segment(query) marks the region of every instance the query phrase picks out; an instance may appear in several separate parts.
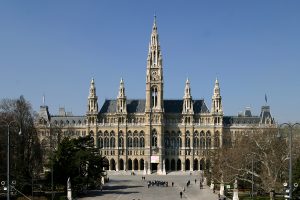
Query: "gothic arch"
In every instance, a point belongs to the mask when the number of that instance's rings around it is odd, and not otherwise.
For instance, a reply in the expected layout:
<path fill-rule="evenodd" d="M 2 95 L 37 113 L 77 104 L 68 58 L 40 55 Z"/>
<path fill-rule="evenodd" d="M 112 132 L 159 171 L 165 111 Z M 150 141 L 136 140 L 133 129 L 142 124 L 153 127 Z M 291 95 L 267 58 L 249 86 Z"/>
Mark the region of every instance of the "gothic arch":
<path fill-rule="evenodd" d="M 128 162 L 128 170 L 132 170 L 132 161 L 129 157 Z"/>
<path fill-rule="evenodd" d="M 179 158 L 177 161 L 177 171 L 180 171 L 181 169 L 181 160 Z"/>
<path fill-rule="evenodd" d="M 165 170 L 168 171 L 170 170 L 169 159 L 166 159 L 165 162 Z"/>
<path fill-rule="evenodd" d="M 196 159 L 198 158 L 194 159 L 194 162 L 193 167 L 194 165 L 193 170 L 198 170 L 198 159 Z"/>
<path fill-rule="evenodd" d="M 151 146 L 153 147 L 157 147 L 158 143 L 157 137 L 157 133 L 156 129 L 153 129 L 152 132 Z"/>
<path fill-rule="evenodd" d="M 144 170 L 144 159 L 140 159 L 140 170 Z"/>
<path fill-rule="evenodd" d="M 138 160 L 136 159 L 134 159 L 134 170 L 138 170 Z"/>
<path fill-rule="evenodd" d="M 105 163 L 109 164 L 109 160 L 106 158 L 104 158 L 103 162 L 104 160 L 104 164 Z M 105 166 L 104 169 L 107 170 L 108 170 L 108 167 L 110 166 Z"/>
<path fill-rule="evenodd" d="M 119 160 L 119 170 L 124 170 L 124 162 L 122 158 Z"/>
<path fill-rule="evenodd" d="M 171 171 L 175 171 L 175 159 L 172 159 L 171 162 Z"/>
<path fill-rule="evenodd" d="M 115 161 L 116 160 L 112 159 L 110 161 L 110 170 L 116 170 L 116 166 Z"/>
<path fill-rule="evenodd" d="M 200 161 L 200 170 L 204 170 L 205 168 L 205 163 L 203 157 Z"/>
<path fill-rule="evenodd" d="M 185 164 L 185 170 L 190 170 L 190 160 L 188 159 L 186 159 Z"/>

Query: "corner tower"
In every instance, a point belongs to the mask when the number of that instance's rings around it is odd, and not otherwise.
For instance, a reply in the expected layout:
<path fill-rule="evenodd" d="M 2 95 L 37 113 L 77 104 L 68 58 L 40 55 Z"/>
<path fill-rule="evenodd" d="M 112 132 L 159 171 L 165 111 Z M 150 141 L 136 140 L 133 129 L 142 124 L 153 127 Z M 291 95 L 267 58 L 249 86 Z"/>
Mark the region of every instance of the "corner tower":
<path fill-rule="evenodd" d="M 88 99 L 88 103 L 87 118 L 89 124 L 95 124 L 97 120 L 98 108 L 98 101 L 97 103 L 98 97 L 96 95 L 96 89 L 94 81 L 94 79 L 91 80 L 91 81 L 89 93 Z"/>
<path fill-rule="evenodd" d="M 216 78 L 213 94 L 212 99 L 212 104 L 211 111 L 213 119 L 214 124 L 221 125 L 222 123 L 223 115 L 222 102 L 222 98 L 220 94 L 220 89 L 218 79 Z"/>

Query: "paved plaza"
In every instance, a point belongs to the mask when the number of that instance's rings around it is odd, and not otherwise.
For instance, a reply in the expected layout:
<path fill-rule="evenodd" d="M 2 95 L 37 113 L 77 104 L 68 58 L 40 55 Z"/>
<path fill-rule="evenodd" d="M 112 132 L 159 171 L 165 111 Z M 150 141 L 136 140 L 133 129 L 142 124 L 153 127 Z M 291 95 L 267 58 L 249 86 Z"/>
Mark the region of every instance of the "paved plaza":
<path fill-rule="evenodd" d="M 80 199 L 89 200 L 97 199 L 114 200 L 152 200 L 154 199 L 159 200 L 161 199 L 166 200 L 173 200 L 180 199 L 180 193 L 185 187 L 185 192 L 183 192 L 182 199 L 195 200 L 203 199 L 204 200 L 214 200 L 218 199 L 218 195 L 213 193 L 208 186 L 204 186 L 204 188 L 200 189 L 199 181 L 201 176 L 197 175 L 175 175 L 169 174 L 164 176 L 160 175 L 146 175 L 146 180 L 142 180 L 142 175 L 109 175 L 109 182 L 105 184 L 102 191 L 95 191 L 89 192 L 87 196 Z M 147 181 L 155 181 L 155 180 L 168 182 L 168 187 L 158 186 L 151 186 L 148 188 Z M 186 185 L 189 180 L 191 184 L 187 187 Z M 172 187 L 172 182 L 174 182 L 174 187 Z M 195 185 L 195 179 L 197 180 Z"/>

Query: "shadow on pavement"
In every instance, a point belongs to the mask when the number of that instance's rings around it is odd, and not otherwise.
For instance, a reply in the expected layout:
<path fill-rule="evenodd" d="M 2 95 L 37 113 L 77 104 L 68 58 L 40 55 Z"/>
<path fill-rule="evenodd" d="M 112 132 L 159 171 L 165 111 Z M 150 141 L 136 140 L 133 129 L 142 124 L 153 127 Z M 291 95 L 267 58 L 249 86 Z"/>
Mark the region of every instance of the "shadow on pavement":
<path fill-rule="evenodd" d="M 106 194 L 127 194 L 140 193 L 137 191 L 121 191 L 119 190 L 124 190 L 130 188 L 135 188 L 144 187 L 142 186 L 131 186 L 121 185 L 119 186 L 104 186 L 102 191 L 98 190 L 90 190 L 85 193 L 86 194 L 82 194 L 78 197 L 82 198 L 85 197 L 91 197 L 102 196 Z"/>

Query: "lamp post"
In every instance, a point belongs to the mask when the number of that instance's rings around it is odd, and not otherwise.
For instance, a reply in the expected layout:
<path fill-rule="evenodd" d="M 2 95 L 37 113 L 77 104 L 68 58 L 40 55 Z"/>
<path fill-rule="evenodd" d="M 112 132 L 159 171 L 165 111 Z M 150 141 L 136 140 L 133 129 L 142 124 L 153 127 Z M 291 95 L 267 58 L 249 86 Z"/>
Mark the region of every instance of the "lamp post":
<path fill-rule="evenodd" d="M 53 189 L 53 171 L 54 173 L 53 166 L 53 147 L 54 149 L 53 145 L 53 141 L 51 127 L 51 122 L 49 121 L 48 127 L 49 129 L 50 143 L 51 159 L 51 200 L 55 199 L 54 198 Z"/>
<path fill-rule="evenodd" d="M 17 122 L 13 120 L 8 122 L 4 121 L 0 121 L 6 123 L 2 126 L 7 126 L 7 200 L 10 200 L 10 127 L 12 123 L 16 123 Z M 21 129 L 20 132 L 21 134 Z"/>
<path fill-rule="evenodd" d="M 293 184 L 292 183 L 292 140 L 293 130 L 294 126 L 299 125 L 300 125 L 300 123 L 293 123 L 295 124 L 288 123 L 284 123 L 279 125 L 279 130 L 281 126 L 285 126 L 289 127 L 289 185 L 288 183 L 289 191 L 289 197 L 287 198 L 292 199 Z"/>

